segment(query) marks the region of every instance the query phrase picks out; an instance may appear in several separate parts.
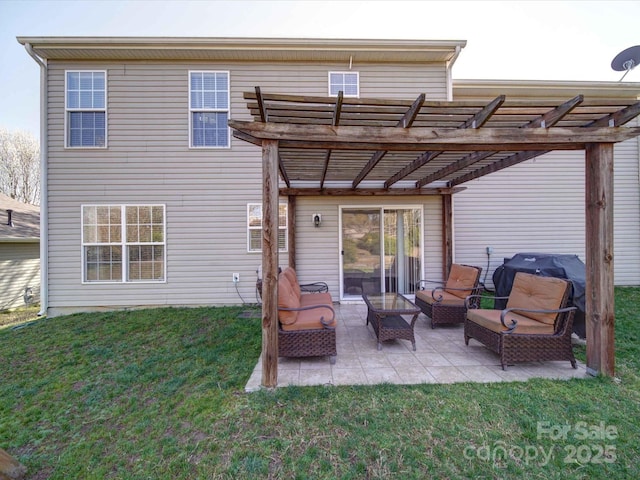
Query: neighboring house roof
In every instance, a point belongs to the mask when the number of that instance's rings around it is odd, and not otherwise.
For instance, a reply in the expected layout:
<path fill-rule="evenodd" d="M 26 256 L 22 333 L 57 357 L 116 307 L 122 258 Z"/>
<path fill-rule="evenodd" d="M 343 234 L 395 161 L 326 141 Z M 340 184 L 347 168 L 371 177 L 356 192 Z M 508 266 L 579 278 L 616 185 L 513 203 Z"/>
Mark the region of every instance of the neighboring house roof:
<path fill-rule="evenodd" d="M 52 60 L 178 60 L 235 61 L 289 61 L 346 62 L 355 61 L 361 63 L 412 62 L 449 62 L 454 60 L 461 48 L 465 47 L 467 41 L 457 40 L 396 40 L 261 38 L 186 38 L 164 37 L 18 37 L 18 42 L 32 47 L 34 52 L 42 58 Z"/>
<path fill-rule="evenodd" d="M 567 81 L 529 80 L 499 80 L 453 79 L 453 91 L 454 99 L 482 98 L 493 97 L 499 94 L 503 94 L 510 98 L 516 98 L 522 100 L 548 98 L 570 98 L 576 95 L 581 94 L 591 99 L 627 99 L 632 100 L 640 98 L 640 83 L 634 82 Z"/>
<path fill-rule="evenodd" d="M 6 195 L 0 193 L 0 242 L 32 242 L 39 241 L 40 233 L 40 210 L 38 206 L 26 204 L 18 201 Z M 8 210 L 12 210 L 11 217 L 13 226 L 8 224 L 9 216 Z"/>

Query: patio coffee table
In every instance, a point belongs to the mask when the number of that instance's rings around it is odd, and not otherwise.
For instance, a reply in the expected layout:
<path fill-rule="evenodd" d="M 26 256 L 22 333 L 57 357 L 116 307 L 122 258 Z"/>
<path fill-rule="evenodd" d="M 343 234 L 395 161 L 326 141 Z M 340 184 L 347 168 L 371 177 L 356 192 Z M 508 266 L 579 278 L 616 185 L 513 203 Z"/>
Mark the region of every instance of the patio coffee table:
<path fill-rule="evenodd" d="M 368 309 L 367 316 L 367 325 L 371 323 L 378 339 L 378 351 L 382 348 L 381 342 L 392 339 L 400 339 L 411 340 L 414 352 L 416 349 L 414 331 L 414 325 L 421 310 L 413 303 L 400 294 L 394 293 L 383 293 L 372 295 L 362 295 Z M 402 315 L 413 315 L 409 323 Z"/>

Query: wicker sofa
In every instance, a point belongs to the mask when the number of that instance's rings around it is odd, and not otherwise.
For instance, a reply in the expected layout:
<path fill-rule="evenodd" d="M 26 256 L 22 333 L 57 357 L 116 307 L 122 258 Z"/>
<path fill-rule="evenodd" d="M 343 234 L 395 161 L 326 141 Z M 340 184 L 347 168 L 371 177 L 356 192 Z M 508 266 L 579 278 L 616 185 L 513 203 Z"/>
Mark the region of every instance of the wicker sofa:
<path fill-rule="evenodd" d="M 515 277 L 505 310 L 471 308 L 472 296 L 467 298 L 468 308 L 464 325 L 465 344 L 469 345 L 469 339 L 474 338 L 499 355 L 503 371 L 510 364 L 520 362 L 568 360 L 573 368 L 577 367 L 571 344 L 572 322 L 576 307 L 567 307 L 572 286 L 570 281 L 552 277 L 544 277 L 518 271 Z"/>
<path fill-rule="evenodd" d="M 472 306 L 477 307 L 479 303 L 479 295 L 483 289 L 479 285 L 480 276 L 482 271 L 481 267 L 459 264 L 453 264 L 446 282 L 442 282 L 430 280 L 423 280 L 419 281 L 420 289 L 416 291 L 415 302 L 424 314 L 430 318 L 432 328 L 439 324 L 456 324 L 465 322 L 467 308 L 465 302 L 466 296 L 473 295 Z M 439 285 L 434 288 L 425 288 L 431 283 Z"/>
<path fill-rule="evenodd" d="M 278 351 L 280 357 L 296 357 L 329 356 L 331 363 L 335 363 L 337 353 L 336 344 L 336 321 L 332 298 L 328 291 L 321 292 L 304 293 L 301 289 L 294 269 L 287 267 L 278 275 L 278 316 L 279 320 L 278 337 Z"/>

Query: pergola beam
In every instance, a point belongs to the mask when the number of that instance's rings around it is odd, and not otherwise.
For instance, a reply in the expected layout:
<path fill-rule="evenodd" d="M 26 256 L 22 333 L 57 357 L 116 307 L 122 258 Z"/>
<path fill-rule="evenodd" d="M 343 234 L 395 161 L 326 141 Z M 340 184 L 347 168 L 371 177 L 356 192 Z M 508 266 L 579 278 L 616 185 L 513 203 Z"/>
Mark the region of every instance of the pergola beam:
<path fill-rule="evenodd" d="M 400 128 L 405 129 L 411 127 L 420 109 L 426 98 L 425 94 L 420 94 L 411 106 L 397 123 L 395 128 Z M 373 154 L 370 160 L 356 177 L 352 185 L 354 189 L 358 186 L 384 156 L 387 152 L 387 150 L 379 150 Z"/>
<path fill-rule="evenodd" d="M 457 187 L 455 188 L 444 187 L 440 188 L 428 188 L 424 189 L 408 188 L 395 188 L 391 189 L 375 188 L 361 188 L 357 189 L 343 188 L 280 188 L 280 196 L 376 196 L 380 195 L 393 196 L 437 195 L 450 195 L 465 190 L 467 187 Z"/>
<path fill-rule="evenodd" d="M 478 112 L 462 124 L 459 128 L 463 129 L 470 128 L 478 128 L 482 127 L 504 102 L 506 97 L 504 95 L 500 95 Z M 430 162 L 444 152 L 441 151 L 436 152 L 426 152 L 422 154 L 415 160 L 386 181 L 384 187 L 388 188 L 403 178 Z M 419 188 L 425 184 L 419 185 L 417 182 L 416 187 Z"/>
<path fill-rule="evenodd" d="M 343 101 L 343 91 L 339 90 L 334 109 L 332 121 L 332 126 L 338 126 L 340 121 L 341 109 Z M 323 188 L 326 177 L 330 160 L 332 150 L 327 150 L 324 163 L 323 172 L 321 177 L 320 184 L 321 188 Z"/>
<path fill-rule="evenodd" d="M 631 105 L 597 120 L 588 125 L 588 127 L 600 127 L 604 126 L 615 127 L 620 126 L 625 124 L 640 114 L 640 102 Z"/>
<path fill-rule="evenodd" d="M 261 120 L 263 123 L 267 123 L 269 120 L 268 114 L 265 102 L 262 95 L 260 87 L 256 85 L 255 89 L 255 93 Z M 287 186 L 290 186 L 290 181 L 286 171 L 282 163 L 280 157 L 278 153 L 278 166 L 280 174 L 283 180 Z"/>
<path fill-rule="evenodd" d="M 578 95 L 569 101 L 542 115 L 523 126 L 523 128 L 549 128 L 556 124 L 576 107 L 583 102 L 584 98 L 582 95 Z M 440 179 L 457 171 L 468 167 L 499 152 L 475 152 L 460 160 L 416 182 L 418 188 Z M 477 171 L 479 175 L 475 176 L 475 172 L 470 173 L 452 181 L 451 183 L 458 184 L 498 170 L 510 165 L 508 161 L 504 161 L 505 167 L 498 168 L 495 164 L 496 169 L 491 169 L 483 168 Z M 521 162 L 547 152 L 541 152 L 536 155 L 523 157 L 519 160 L 513 159 L 514 164 Z"/>
<path fill-rule="evenodd" d="M 515 165 L 544 154 L 548 153 L 550 151 L 522 151 L 493 163 L 485 166 L 467 174 L 456 178 L 450 181 L 449 185 L 453 187 L 461 184 L 501 170 Z"/>
<path fill-rule="evenodd" d="M 405 151 L 437 150 L 450 151 L 469 151 L 564 150 L 584 150 L 588 143 L 617 143 L 640 135 L 640 127 L 619 128 L 615 127 L 575 127 L 535 128 L 530 129 L 516 128 L 449 129 L 415 127 L 410 129 L 386 127 L 342 126 L 282 124 L 239 121 L 229 120 L 229 126 L 252 137 L 262 140 L 278 140 L 281 149 L 287 147 L 306 149 L 327 149 Z"/>

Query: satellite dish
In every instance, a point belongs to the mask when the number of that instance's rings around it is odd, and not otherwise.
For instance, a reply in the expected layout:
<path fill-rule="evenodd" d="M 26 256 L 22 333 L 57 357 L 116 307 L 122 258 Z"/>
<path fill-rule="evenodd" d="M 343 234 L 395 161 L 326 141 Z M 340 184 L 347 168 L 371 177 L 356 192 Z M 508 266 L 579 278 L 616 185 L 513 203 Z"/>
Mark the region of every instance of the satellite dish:
<path fill-rule="evenodd" d="M 624 50 L 617 55 L 613 60 L 611 64 L 611 68 L 616 71 L 625 71 L 625 73 L 620 80 L 621 82 L 627 74 L 634 68 L 640 64 L 640 45 L 637 45 Z"/>

